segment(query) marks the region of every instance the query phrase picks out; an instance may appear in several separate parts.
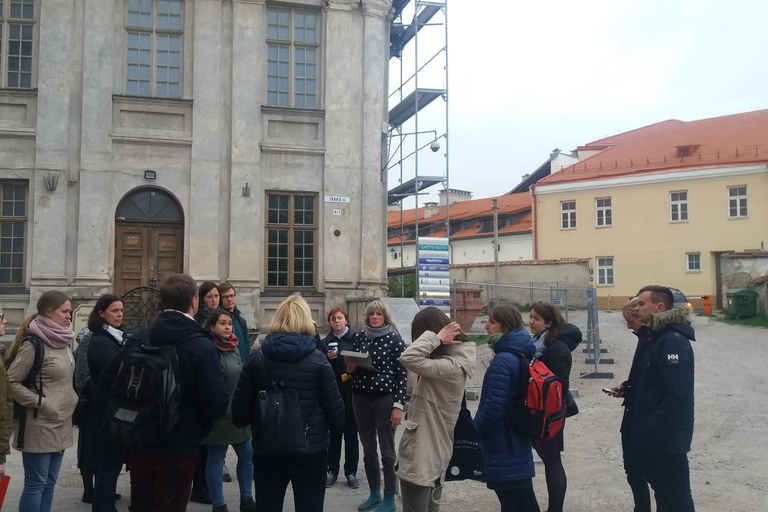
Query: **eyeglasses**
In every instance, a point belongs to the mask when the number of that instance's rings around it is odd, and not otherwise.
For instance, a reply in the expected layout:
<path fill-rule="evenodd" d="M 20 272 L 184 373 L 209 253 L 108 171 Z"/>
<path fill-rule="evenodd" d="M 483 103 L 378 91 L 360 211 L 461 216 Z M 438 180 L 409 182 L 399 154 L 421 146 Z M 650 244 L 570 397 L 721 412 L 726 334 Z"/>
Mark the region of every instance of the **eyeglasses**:
<path fill-rule="evenodd" d="M 0 313 L 0 321 L 1 323 L 4 319 L 4 315 L 5 317 L 4 313 Z"/>
<path fill-rule="evenodd" d="M 236 295 L 234 294 L 230 294 L 226 295 L 223 295 L 219 298 L 224 299 L 231 299 L 236 297 Z"/>

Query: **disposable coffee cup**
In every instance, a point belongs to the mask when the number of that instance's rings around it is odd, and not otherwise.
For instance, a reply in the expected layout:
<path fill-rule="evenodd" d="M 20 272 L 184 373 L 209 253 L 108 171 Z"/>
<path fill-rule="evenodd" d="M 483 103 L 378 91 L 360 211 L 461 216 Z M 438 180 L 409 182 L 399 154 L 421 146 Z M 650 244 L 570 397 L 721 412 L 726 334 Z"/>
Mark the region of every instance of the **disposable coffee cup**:
<path fill-rule="evenodd" d="M 334 341 L 332 342 L 330 342 L 328 346 L 330 351 L 331 350 L 333 350 L 338 356 L 339 350 L 338 342 Z"/>

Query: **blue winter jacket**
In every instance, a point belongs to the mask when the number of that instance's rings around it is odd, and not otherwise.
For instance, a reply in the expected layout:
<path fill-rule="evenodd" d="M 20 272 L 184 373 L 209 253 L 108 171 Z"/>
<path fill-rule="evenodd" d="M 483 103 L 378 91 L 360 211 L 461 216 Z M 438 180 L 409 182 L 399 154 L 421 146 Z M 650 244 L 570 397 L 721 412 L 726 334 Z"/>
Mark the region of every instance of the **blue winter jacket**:
<path fill-rule="evenodd" d="M 485 456 L 487 482 L 506 482 L 532 478 L 535 473 L 530 439 L 518 436 L 514 431 L 510 431 L 513 445 L 512 454 L 508 445 L 508 436 L 504 421 L 504 411 L 513 404 L 519 392 L 519 375 L 521 358 L 509 352 L 499 352 L 503 350 L 512 350 L 522 352 L 531 358 L 535 353 L 535 346 L 527 330 L 521 328 L 509 333 L 495 343 L 493 349 L 496 355 L 485 373 L 479 406 L 475 418 L 475 425 L 482 438 Z"/>

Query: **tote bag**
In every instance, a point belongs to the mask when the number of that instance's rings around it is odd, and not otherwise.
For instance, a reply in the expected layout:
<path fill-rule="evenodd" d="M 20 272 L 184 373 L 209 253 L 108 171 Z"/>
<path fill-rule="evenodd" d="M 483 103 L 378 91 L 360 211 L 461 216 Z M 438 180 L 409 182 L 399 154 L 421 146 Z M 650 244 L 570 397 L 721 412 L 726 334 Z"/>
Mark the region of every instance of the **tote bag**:
<path fill-rule="evenodd" d="M 466 405 L 466 392 L 462 404 L 454 432 L 453 453 L 446 472 L 446 481 L 469 480 L 485 481 L 485 468 L 484 455 L 480 436 L 475 427 L 471 414 Z"/>

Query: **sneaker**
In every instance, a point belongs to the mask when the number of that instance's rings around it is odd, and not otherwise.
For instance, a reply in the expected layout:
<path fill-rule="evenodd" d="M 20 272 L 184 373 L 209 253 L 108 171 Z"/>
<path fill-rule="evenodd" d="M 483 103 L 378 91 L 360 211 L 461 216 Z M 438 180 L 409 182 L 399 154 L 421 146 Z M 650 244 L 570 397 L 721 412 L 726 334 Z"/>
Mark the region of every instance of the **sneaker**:
<path fill-rule="evenodd" d="M 223 504 L 218 506 L 213 506 L 212 508 L 212 512 L 229 512 L 226 503 Z"/>
<path fill-rule="evenodd" d="M 232 478 L 230 474 L 226 465 L 224 465 L 223 470 L 223 482 L 232 482 Z"/>
<path fill-rule="evenodd" d="M 204 504 L 212 504 L 212 500 L 209 491 L 206 489 L 195 488 L 191 491 L 190 500 L 192 502 Z"/>
<path fill-rule="evenodd" d="M 255 502 L 253 498 L 248 498 L 240 500 L 240 512 L 253 512 L 257 511 Z"/>
<path fill-rule="evenodd" d="M 350 474 L 346 476 L 347 480 L 349 486 L 355 489 L 360 487 L 360 483 L 355 474 Z"/>
<path fill-rule="evenodd" d="M 337 475 L 333 474 L 332 472 L 328 472 L 327 474 L 326 483 L 326 487 L 331 487 L 337 480 Z"/>

